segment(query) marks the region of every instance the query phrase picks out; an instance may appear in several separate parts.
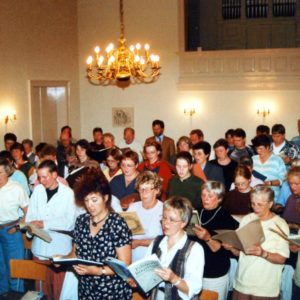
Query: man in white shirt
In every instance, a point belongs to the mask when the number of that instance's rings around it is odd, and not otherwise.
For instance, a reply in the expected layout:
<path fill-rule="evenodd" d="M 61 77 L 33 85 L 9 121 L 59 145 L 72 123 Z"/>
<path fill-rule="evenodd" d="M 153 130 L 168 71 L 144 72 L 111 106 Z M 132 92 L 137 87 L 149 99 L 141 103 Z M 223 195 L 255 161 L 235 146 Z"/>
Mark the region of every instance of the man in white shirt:
<path fill-rule="evenodd" d="M 38 166 L 38 176 L 41 184 L 36 186 L 31 197 L 26 218 L 26 222 L 30 222 L 39 228 L 46 230 L 52 239 L 51 243 L 48 243 L 37 237 L 33 237 L 32 252 L 35 257 L 42 260 L 47 257 L 59 254 L 66 255 L 71 251 L 72 245 L 72 240 L 70 236 L 52 231 L 53 229 L 58 230 L 65 230 L 69 231 L 74 228 L 76 207 L 75 204 L 73 190 L 57 181 L 58 174 L 57 167 L 54 161 L 49 160 L 45 160 Z M 50 276 L 47 277 L 53 286 L 53 293 L 54 299 L 59 299 L 59 296 L 62 285 L 65 272 L 58 270 L 52 270 L 48 268 Z M 50 298 L 52 290 L 46 291 L 46 292 Z"/>
<path fill-rule="evenodd" d="M 143 160 L 143 155 L 142 157 L 143 151 L 143 147 L 139 142 L 135 140 L 135 131 L 133 128 L 129 127 L 128 127 L 124 129 L 124 136 L 123 134 L 124 141 L 120 142 L 119 147 L 120 149 L 124 149 L 128 148 L 137 153 L 139 158 L 139 162 L 142 162 Z"/>

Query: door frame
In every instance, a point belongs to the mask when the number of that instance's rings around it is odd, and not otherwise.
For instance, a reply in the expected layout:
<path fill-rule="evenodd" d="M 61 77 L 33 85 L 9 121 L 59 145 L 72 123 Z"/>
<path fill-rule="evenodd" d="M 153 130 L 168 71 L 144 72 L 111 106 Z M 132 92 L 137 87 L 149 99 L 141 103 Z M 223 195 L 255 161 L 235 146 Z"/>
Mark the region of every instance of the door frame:
<path fill-rule="evenodd" d="M 66 91 L 67 111 L 67 124 L 69 124 L 70 114 L 70 82 L 65 80 L 29 80 L 29 115 L 30 117 L 29 128 L 31 139 L 33 136 L 33 132 L 32 125 L 33 127 L 32 120 L 32 108 L 33 88 L 39 87 L 37 88 L 50 87 L 65 87 Z M 42 119 L 42 114 L 40 114 L 40 115 Z"/>

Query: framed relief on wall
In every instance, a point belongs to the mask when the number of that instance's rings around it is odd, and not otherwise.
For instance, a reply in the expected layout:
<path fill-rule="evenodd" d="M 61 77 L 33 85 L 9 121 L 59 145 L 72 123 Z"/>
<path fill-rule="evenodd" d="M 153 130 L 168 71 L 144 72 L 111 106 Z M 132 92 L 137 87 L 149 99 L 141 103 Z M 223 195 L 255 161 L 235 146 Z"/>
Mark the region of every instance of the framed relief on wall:
<path fill-rule="evenodd" d="M 113 127 L 134 127 L 134 108 L 132 107 L 115 107 L 113 108 L 112 109 L 112 123 Z"/>

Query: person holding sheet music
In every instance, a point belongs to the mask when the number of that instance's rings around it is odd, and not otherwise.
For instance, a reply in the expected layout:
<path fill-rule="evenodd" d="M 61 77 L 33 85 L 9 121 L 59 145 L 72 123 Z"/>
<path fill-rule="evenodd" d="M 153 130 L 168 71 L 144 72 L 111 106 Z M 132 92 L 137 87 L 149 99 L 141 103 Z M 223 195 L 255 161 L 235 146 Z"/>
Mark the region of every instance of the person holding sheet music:
<path fill-rule="evenodd" d="M 131 233 L 125 221 L 116 213 L 111 208 L 111 194 L 109 185 L 102 172 L 99 170 L 91 168 L 84 175 L 79 178 L 74 187 L 75 196 L 78 205 L 86 207 L 87 212 L 79 216 L 76 221 L 73 239 L 74 246 L 71 252 L 67 257 L 77 257 L 88 260 L 102 262 L 108 257 L 116 257 L 129 265 L 131 261 Z M 98 266 L 74 265 L 75 272 L 79 275 L 78 295 L 80 300 L 91 299 L 95 300 L 116 299 L 131 299 L 132 295 L 131 289 L 128 284 L 119 277 L 107 266 Z"/>
<path fill-rule="evenodd" d="M 134 211 L 136 212 L 143 226 L 145 232 L 143 235 L 139 235 L 133 236 L 132 247 L 132 258 L 133 262 L 143 258 L 146 254 L 147 248 L 153 240 L 153 239 L 162 234 L 162 229 L 161 222 L 163 207 L 163 203 L 156 198 L 160 193 L 162 185 L 162 180 L 157 174 L 150 171 L 146 171 L 138 175 L 136 185 L 136 189 L 139 193 L 141 201 L 135 202 L 130 205 L 127 211 L 129 212 Z"/>
<path fill-rule="evenodd" d="M 10 259 L 24 259 L 24 247 L 21 233 L 18 231 L 12 234 L 7 231 L 17 224 L 19 220 L 19 209 L 22 209 L 23 213 L 26 214 L 29 201 L 28 196 L 23 187 L 9 178 L 13 171 L 11 163 L 5 158 L 1 156 L 0 161 L 0 239 L 0 296 L 10 290 L 14 291 L 23 292 L 24 290 L 24 284 L 23 280 L 10 278 L 10 268 L 9 263 Z"/>
<path fill-rule="evenodd" d="M 199 213 L 200 225 L 196 225 L 194 228 L 194 232 L 196 236 L 196 240 L 203 246 L 205 257 L 205 262 L 203 284 L 203 288 L 218 292 L 219 300 L 226 300 L 229 286 L 229 276 L 228 272 L 230 267 L 230 252 L 224 249 L 219 241 L 212 239 L 212 236 L 216 233 L 215 230 L 225 229 L 234 230 L 238 227 L 238 222 L 234 220 L 231 216 L 222 206 L 222 202 L 225 192 L 225 187 L 221 182 L 215 181 L 208 181 L 201 186 L 201 196 L 203 208 L 198 211 Z"/>
<path fill-rule="evenodd" d="M 99 164 L 97 161 L 93 160 L 89 157 L 89 153 L 91 148 L 90 145 L 87 140 L 84 139 L 78 140 L 75 145 L 75 151 L 77 158 L 77 162 L 73 165 L 77 168 L 82 166 L 92 168 L 100 168 Z"/>
<path fill-rule="evenodd" d="M 69 174 L 66 178 L 67 181 L 70 187 L 73 188 L 75 183 L 77 179 L 78 178 L 86 172 L 87 172 L 89 168 L 93 168 L 100 169 L 100 166 L 98 162 L 90 158 L 90 151 L 91 147 L 88 141 L 84 139 L 80 139 L 82 140 L 77 141 L 75 145 L 76 161 L 70 164 L 69 169 Z"/>
<path fill-rule="evenodd" d="M 65 255 L 69 253 L 72 247 L 72 241 L 71 237 L 51 230 L 51 229 L 64 230 L 70 231 L 74 228 L 76 208 L 75 204 L 73 191 L 68 187 L 57 180 L 58 176 L 58 171 L 57 166 L 53 160 L 44 160 L 38 167 L 37 171 L 40 184 L 36 186 L 31 196 L 25 221 L 30 223 L 40 229 L 46 230 L 53 240 L 49 243 L 36 236 L 33 237 L 32 247 L 32 251 L 35 260 L 43 260 L 47 257 L 59 254 Z M 65 274 L 65 269 L 56 269 L 49 267 L 47 270 L 47 278 L 45 283 L 46 287 L 45 292 L 49 298 L 53 297 L 55 300 L 59 299 L 60 294 Z M 31 235 L 28 231 L 26 235 Z"/>
<path fill-rule="evenodd" d="M 122 155 L 122 153 L 120 149 L 116 148 L 112 148 L 107 151 L 106 166 L 107 166 L 103 171 L 103 173 L 109 182 L 116 176 L 121 175 L 122 173 L 120 166 Z"/>
<path fill-rule="evenodd" d="M 156 288 L 152 290 L 151 299 L 159 300 L 168 299 L 199 299 L 198 295 L 202 288 L 202 283 L 204 263 L 204 256 L 203 249 L 199 244 L 192 241 L 188 238 L 184 229 L 188 224 L 192 214 L 192 207 L 189 200 L 180 196 L 173 196 L 164 203 L 163 209 L 162 224 L 164 235 L 156 238 L 151 244 L 148 249 L 147 255 L 154 253 L 158 256 L 164 269 L 157 269 L 156 272 L 164 281 Z"/>
<path fill-rule="evenodd" d="M 131 150 L 127 150 L 123 155 L 121 159 L 121 164 L 122 174 L 115 176 L 110 182 L 110 186 L 112 194 L 117 197 L 120 201 L 123 208 L 128 208 L 129 203 L 134 202 L 137 195 L 136 188 L 135 190 L 136 179 L 139 173 L 138 168 L 139 161 L 138 158 L 138 154 Z"/>
<path fill-rule="evenodd" d="M 271 209 L 274 202 L 274 192 L 270 187 L 264 186 L 256 186 L 251 192 L 251 205 L 254 212 L 247 215 L 241 220 L 240 227 L 241 227 L 258 218 L 261 222 L 265 237 L 265 241 L 260 245 L 254 245 L 245 250 L 245 252 L 240 251 L 227 244 L 222 244 L 226 249 L 231 250 L 234 255 L 239 256 L 238 265 L 232 300 L 255 299 L 251 297 L 261 297 L 258 299 L 279 299 L 279 295 L 282 271 L 284 263 L 289 256 L 289 247 L 288 242 L 270 229 L 276 230 L 278 225 L 284 233 L 288 235 L 289 231 L 287 223 L 280 217 L 272 213 Z"/>

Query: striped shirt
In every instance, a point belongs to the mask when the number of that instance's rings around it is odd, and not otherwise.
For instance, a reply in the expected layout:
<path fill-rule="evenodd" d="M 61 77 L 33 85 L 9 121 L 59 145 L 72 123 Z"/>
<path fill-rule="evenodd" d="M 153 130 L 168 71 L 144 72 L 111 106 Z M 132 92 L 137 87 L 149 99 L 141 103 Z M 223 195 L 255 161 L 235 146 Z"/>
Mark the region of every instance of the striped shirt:
<path fill-rule="evenodd" d="M 263 164 L 259 158 L 259 154 L 252 157 L 253 161 L 253 168 L 258 172 L 266 176 L 266 181 L 279 180 L 281 185 L 286 175 L 286 169 L 285 165 L 283 161 L 279 156 L 272 154 L 271 155 Z M 275 203 L 276 201 L 280 191 L 280 186 L 274 186 L 270 187 L 272 188 L 275 194 Z"/>

